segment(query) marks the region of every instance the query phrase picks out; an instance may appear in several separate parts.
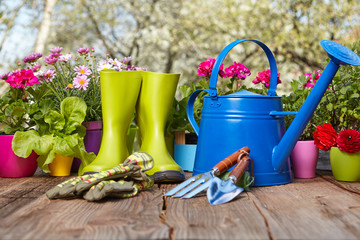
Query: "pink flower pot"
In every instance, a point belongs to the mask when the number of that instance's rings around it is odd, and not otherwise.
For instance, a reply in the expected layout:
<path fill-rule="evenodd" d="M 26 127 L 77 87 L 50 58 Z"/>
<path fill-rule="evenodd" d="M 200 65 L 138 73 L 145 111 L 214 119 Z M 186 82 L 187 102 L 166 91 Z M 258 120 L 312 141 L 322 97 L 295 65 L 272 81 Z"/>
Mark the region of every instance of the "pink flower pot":
<path fill-rule="evenodd" d="M 32 176 L 35 172 L 37 168 L 37 162 L 36 160 L 38 156 L 35 152 L 32 152 L 28 158 L 22 158 L 15 155 L 12 149 L 12 143 L 13 135 L 0 135 L 0 177 L 7 177 L 11 178 L 22 177 L 28 177 Z"/>
<path fill-rule="evenodd" d="M 319 153 L 318 149 L 314 143 L 314 141 L 298 141 L 293 150 L 291 156 L 291 161 L 295 179 L 296 178 L 314 178 L 315 176 L 316 167 L 318 158 L 318 153 Z"/>

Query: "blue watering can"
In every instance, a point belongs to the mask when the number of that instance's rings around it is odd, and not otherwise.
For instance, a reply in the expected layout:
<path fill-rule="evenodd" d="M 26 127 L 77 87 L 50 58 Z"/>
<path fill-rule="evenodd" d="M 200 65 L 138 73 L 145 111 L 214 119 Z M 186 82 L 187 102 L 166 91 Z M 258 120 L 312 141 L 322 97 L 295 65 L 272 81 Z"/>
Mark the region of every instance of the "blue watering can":
<path fill-rule="evenodd" d="M 187 114 L 189 121 L 198 137 L 198 141 L 193 172 L 194 175 L 206 172 L 218 162 L 241 147 L 248 146 L 251 150 L 250 156 L 254 162 L 253 173 L 255 178 L 254 186 L 264 186 L 286 184 L 292 181 L 289 157 L 295 145 L 340 66 L 346 64 L 360 66 L 360 57 L 347 48 L 333 41 L 323 40 L 320 43 L 330 57 L 330 61 L 306 100 L 289 127 L 286 132 L 283 116 L 294 113 L 283 112 L 281 97 L 275 95 L 277 84 L 277 68 L 273 54 L 265 44 L 257 40 L 251 39 L 242 39 L 233 42 L 224 48 L 217 58 L 212 71 L 209 85 L 209 89 L 199 89 L 192 93 L 187 104 Z M 236 45 L 249 40 L 259 45 L 267 55 L 271 72 L 270 86 L 267 95 L 263 95 L 242 91 L 223 96 L 218 96 L 216 86 L 220 65 L 230 50 Z M 200 127 L 196 123 L 193 112 L 193 106 L 196 98 L 202 90 L 210 94 L 204 98 Z"/>

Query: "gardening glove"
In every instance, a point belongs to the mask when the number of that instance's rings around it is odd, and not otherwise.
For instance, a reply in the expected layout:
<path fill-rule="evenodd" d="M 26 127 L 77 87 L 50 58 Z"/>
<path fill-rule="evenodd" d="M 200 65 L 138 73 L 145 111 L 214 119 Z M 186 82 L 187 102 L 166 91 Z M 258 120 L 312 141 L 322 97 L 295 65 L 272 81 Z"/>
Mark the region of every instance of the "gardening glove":
<path fill-rule="evenodd" d="M 111 180 L 116 179 L 125 179 L 143 181 L 148 178 L 144 172 L 152 168 L 154 164 L 152 157 L 146 152 L 135 152 L 126 159 L 124 163 L 120 164 L 109 170 L 103 171 L 98 173 L 85 175 L 73 178 L 66 181 L 60 184 L 46 192 L 46 194 L 50 199 L 59 198 L 65 198 L 72 197 L 80 195 L 85 191 L 89 189 L 93 186 L 103 181 Z"/>
<path fill-rule="evenodd" d="M 88 192 L 87 191 L 82 197 L 88 201 L 97 201 L 103 199 L 104 197 L 127 198 L 129 198 L 137 195 L 140 190 L 152 188 L 154 182 L 151 178 L 145 175 L 146 179 L 142 181 L 129 181 L 121 180 L 117 181 L 111 180 L 107 181 L 103 181 L 91 187 Z"/>

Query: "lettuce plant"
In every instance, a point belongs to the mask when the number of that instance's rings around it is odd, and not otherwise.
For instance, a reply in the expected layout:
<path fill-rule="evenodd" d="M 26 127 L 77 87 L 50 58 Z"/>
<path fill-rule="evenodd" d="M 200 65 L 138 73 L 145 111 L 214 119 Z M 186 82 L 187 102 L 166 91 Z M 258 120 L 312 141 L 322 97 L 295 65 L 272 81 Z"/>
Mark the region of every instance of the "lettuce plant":
<path fill-rule="evenodd" d="M 45 172 L 49 172 L 48 165 L 50 163 L 54 160 L 56 153 L 61 155 L 75 157 L 81 159 L 83 168 L 90 163 L 95 158 L 95 154 L 86 152 L 83 140 L 86 130 L 82 123 L 85 119 L 87 107 L 85 101 L 78 97 L 67 97 L 60 103 L 60 112 L 50 109 L 43 115 L 43 119 L 38 119 L 38 123 L 40 131 L 31 130 L 27 131 L 19 131 L 15 133 L 12 144 L 13 151 L 17 156 L 27 158 L 33 151 L 39 155 L 37 161 L 39 167 Z"/>

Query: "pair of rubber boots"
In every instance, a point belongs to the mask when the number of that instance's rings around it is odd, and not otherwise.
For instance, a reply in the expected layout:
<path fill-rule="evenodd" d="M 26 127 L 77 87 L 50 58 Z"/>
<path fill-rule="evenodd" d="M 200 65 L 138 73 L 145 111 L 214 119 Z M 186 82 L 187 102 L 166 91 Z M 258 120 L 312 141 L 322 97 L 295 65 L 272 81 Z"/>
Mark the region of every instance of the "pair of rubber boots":
<path fill-rule="evenodd" d="M 165 139 L 165 132 L 166 122 L 171 109 L 177 86 L 179 80 L 180 74 L 168 74 L 143 71 L 125 71 L 121 72 L 106 70 L 100 72 L 101 99 L 102 103 L 103 129 L 103 135 L 99 153 L 92 163 L 80 169 L 79 175 L 87 174 L 107 170 L 123 162 L 129 155 L 127 144 L 127 134 L 135 109 L 136 115 L 136 119 L 140 130 L 141 140 L 141 145 L 140 150 L 148 153 L 154 158 L 154 167 L 146 173 L 153 178 L 155 182 L 166 182 L 181 181 L 185 179 L 184 173 L 180 166 L 173 160 L 168 151 Z"/>

